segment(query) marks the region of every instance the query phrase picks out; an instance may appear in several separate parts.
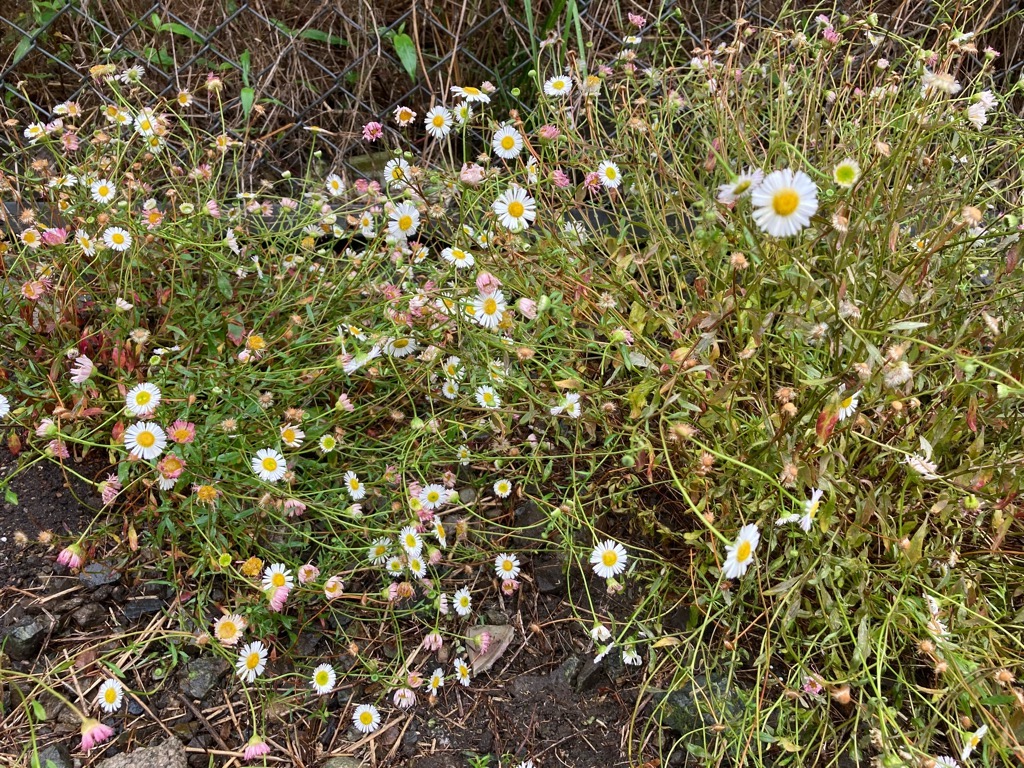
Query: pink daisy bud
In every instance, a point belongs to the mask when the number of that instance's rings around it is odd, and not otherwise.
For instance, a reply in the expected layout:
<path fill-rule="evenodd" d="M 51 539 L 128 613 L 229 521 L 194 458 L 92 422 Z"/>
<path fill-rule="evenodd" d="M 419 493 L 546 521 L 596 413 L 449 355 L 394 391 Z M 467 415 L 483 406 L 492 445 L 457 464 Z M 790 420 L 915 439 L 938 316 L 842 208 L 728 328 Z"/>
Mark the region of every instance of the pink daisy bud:
<path fill-rule="evenodd" d="M 571 181 L 567 174 L 560 169 L 556 169 L 553 173 L 553 180 L 558 188 L 565 188 L 571 185 Z"/>
<path fill-rule="evenodd" d="M 423 677 L 421 673 L 415 670 L 408 673 L 406 680 L 406 685 L 410 688 L 417 689 L 423 685 Z"/>
<path fill-rule="evenodd" d="M 479 647 L 479 652 L 482 654 L 486 654 L 491 644 L 491 636 L 489 632 L 483 631 L 477 638 L 477 643 Z"/>
<path fill-rule="evenodd" d="M 243 757 L 245 761 L 250 761 L 263 756 L 270 752 L 270 748 L 261 735 L 255 734 L 249 740 L 245 749 Z"/>
<path fill-rule="evenodd" d="M 40 437 L 52 437 L 58 433 L 58 428 L 51 418 L 43 419 L 35 431 L 36 435 Z"/>
<path fill-rule="evenodd" d="M 64 548 L 57 556 L 57 562 L 62 565 L 70 569 L 76 569 L 80 568 L 84 560 L 84 553 L 82 547 L 77 543 Z"/>
<path fill-rule="evenodd" d="M 286 601 L 291 590 L 286 586 L 282 586 L 275 589 L 270 597 L 269 606 L 269 610 L 273 612 L 279 612 L 283 611 Z"/>
<path fill-rule="evenodd" d="M 443 638 L 439 632 L 434 631 L 426 635 L 423 640 L 422 643 L 423 648 L 429 652 L 435 652 L 440 651 L 443 646 Z"/>
<path fill-rule="evenodd" d="M 512 596 L 519 588 L 520 584 L 517 580 L 511 579 L 506 580 L 502 580 L 500 586 L 502 591 L 505 596 Z"/>
<path fill-rule="evenodd" d="M 474 163 L 464 163 L 460 172 L 460 181 L 468 186 L 475 187 L 481 183 L 484 177 L 484 168 Z"/>
<path fill-rule="evenodd" d="M 221 213 L 219 205 L 217 201 L 213 199 L 211 199 L 206 202 L 205 206 L 208 213 L 211 217 L 216 218 L 221 218 Z"/>
<path fill-rule="evenodd" d="M 315 565 L 309 564 L 305 564 L 298 569 L 298 580 L 300 584 L 306 584 L 311 582 L 318 578 L 320 571 Z"/>
<path fill-rule="evenodd" d="M 68 459 L 70 455 L 66 446 L 62 440 L 58 439 L 53 439 L 47 446 L 47 452 L 53 456 L 62 459 Z"/>
<path fill-rule="evenodd" d="M 476 286 L 482 295 L 491 295 L 501 287 L 501 281 L 489 272 L 484 271 L 478 274 L 476 280 Z"/>
<path fill-rule="evenodd" d="M 288 517 L 294 517 L 301 516 L 305 511 L 307 507 L 304 503 L 296 499 L 286 499 L 283 504 L 283 508 Z"/>
<path fill-rule="evenodd" d="M 339 394 L 336 404 L 336 408 L 350 413 L 354 412 L 355 408 L 350 398 L 346 393 Z"/>
<path fill-rule="evenodd" d="M 535 319 L 537 315 L 537 305 L 535 301 L 524 297 L 519 300 L 517 304 L 517 308 L 522 315 L 528 319 Z"/>
<path fill-rule="evenodd" d="M 629 22 L 638 28 L 644 27 L 646 23 L 645 16 L 632 13 L 628 13 L 627 15 Z"/>
<path fill-rule="evenodd" d="M 435 566 L 440 564 L 442 560 L 442 554 L 440 550 L 436 548 L 431 548 L 428 553 L 428 561 L 431 566 Z"/>
<path fill-rule="evenodd" d="M 80 141 L 77 134 L 71 131 L 64 133 L 61 137 L 61 142 L 65 151 L 72 152 L 78 149 L 80 145 Z"/>
<path fill-rule="evenodd" d="M 538 129 L 538 134 L 542 140 L 552 141 L 556 139 L 560 136 L 560 131 L 557 126 L 549 124 L 545 124 Z"/>
<path fill-rule="evenodd" d="M 495 85 L 489 81 L 484 81 L 480 87 L 485 93 L 492 94 L 497 90 Z"/>
<path fill-rule="evenodd" d="M 416 702 L 416 694 L 410 688 L 401 688 L 396 690 L 393 697 L 393 701 L 396 707 L 403 710 L 411 708 Z"/>
<path fill-rule="evenodd" d="M 63 244 L 66 242 L 68 235 L 68 230 L 64 228 L 48 228 L 42 232 L 42 239 L 45 245 L 54 246 Z"/>
<path fill-rule="evenodd" d="M 81 727 L 81 751 L 86 752 L 90 751 L 93 747 L 106 741 L 113 736 L 114 730 L 110 727 L 93 718 L 84 718 Z"/>
<path fill-rule="evenodd" d="M 104 506 L 111 504 L 116 498 L 122 487 L 117 475 L 111 474 L 99 486 L 102 502 Z"/>
<path fill-rule="evenodd" d="M 383 127 L 380 122 L 372 121 L 363 126 L 362 132 L 364 140 L 370 142 L 374 142 L 383 136 Z"/>

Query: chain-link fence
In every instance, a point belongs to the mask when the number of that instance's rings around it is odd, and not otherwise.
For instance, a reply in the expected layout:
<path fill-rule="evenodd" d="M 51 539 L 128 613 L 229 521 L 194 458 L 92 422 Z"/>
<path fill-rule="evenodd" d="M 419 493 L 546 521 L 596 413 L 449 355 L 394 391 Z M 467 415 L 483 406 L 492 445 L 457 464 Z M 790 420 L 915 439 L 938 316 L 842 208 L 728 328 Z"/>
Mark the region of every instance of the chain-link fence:
<path fill-rule="evenodd" d="M 318 144 L 338 163 L 352 165 L 353 153 L 361 153 L 360 127 L 370 119 L 393 125 L 388 116 L 399 105 L 407 105 L 422 116 L 436 98 L 444 98 L 452 85 L 477 85 L 488 80 L 498 87 L 508 106 L 524 108 L 512 95 L 516 86 L 528 86 L 527 73 L 537 53 L 554 68 L 565 63 L 557 59 L 582 40 L 590 66 L 621 48 L 624 35 L 637 33 L 627 14 L 644 16 L 648 34 L 658 21 L 665 22 L 658 34 L 679 36 L 683 45 L 706 46 L 731 37 L 737 17 L 764 24 L 783 6 L 781 0 L 718 2 L 711 0 L 386 0 L 215 0 L 5 0 L 0 11 L 0 89 L 5 117 L 49 121 L 55 104 L 72 99 L 88 105 L 104 97 L 103 87 L 89 76 L 89 68 L 100 63 L 145 64 L 143 82 L 156 100 L 199 88 L 211 74 L 224 80 L 221 98 L 197 98 L 189 108 L 218 131 L 246 125 L 247 164 L 253 170 L 296 167 L 308 146 L 309 127 L 319 128 Z M 1002 46 L 1002 75 L 1021 70 L 1021 4 L 996 0 L 971 14 Z M 867 3 L 920 34 L 928 34 L 930 3 Z M 395 133 L 393 142 L 419 152 L 408 135 Z"/>

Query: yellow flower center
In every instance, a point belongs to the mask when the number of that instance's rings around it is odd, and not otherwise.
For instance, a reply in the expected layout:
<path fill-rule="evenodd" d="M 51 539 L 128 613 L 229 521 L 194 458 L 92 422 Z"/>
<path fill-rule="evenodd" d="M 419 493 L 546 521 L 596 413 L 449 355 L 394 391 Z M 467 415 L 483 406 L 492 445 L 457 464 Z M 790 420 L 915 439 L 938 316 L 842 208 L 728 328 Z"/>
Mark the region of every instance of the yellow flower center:
<path fill-rule="evenodd" d="M 614 167 L 608 167 L 605 169 L 605 173 L 606 177 L 610 180 L 615 180 L 617 177 L 617 173 Z"/>
<path fill-rule="evenodd" d="M 618 560 L 618 555 L 614 550 L 608 549 L 602 555 L 602 562 L 604 566 L 611 567 L 617 564 Z"/>
<path fill-rule="evenodd" d="M 796 210 L 800 202 L 800 198 L 797 192 L 791 188 L 784 188 L 776 192 L 772 199 L 772 207 L 775 213 L 780 216 L 789 216 Z"/>
<path fill-rule="evenodd" d="M 504 150 L 509 151 L 513 149 L 515 145 L 515 141 L 513 137 L 509 135 L 505 135 L 501 140 L 501 146 Z"/>
<path fill-rule="evenodd" d="M 409 215 L 404 215 L 399 218 L 398 222 L 398 226 L 400 230 L 404 231 L 410 229 L 412 226 L 412 217 Z"/>
<path fill-rule="evenodd" d="M 99 196 L 103 197 L 107 196 L 109 192 L 109 187 L 103 185 L 98 188 L 98 192 Z"/>
<path fill-rule="evenodd" d="M 752 551 L 751 545 L 749 541 L 743 541 L 736 550 L 736 558 L 737 562 L 742 563 L 750 558 Z"/>
<path fill-rule="evenodd" d="M 151 130 L 151 124 L 148 120 L 144 120 L 140 122 L 140 128 L 145 131 Z"/>
<path fill-rule="evenodd" d="M 267 457 L 262 460 L 261 464 L 263 469 L 268 472 L 274 472 L 278 468 L 278 464 L 277 460 L 272 457 Z"/>
<path fill-rule="evenodd" d="M 407 121 L 411 120 L 411 114 L 409 110 L 403 110 L 400 112 L 399 119 L 402 121 Z"/>
<path fill-rule="evenodd" d="M 286 443 L 290 443 L 295 442 L 296 438 L 295 431 L 292 429 L 285 429 L 282 433 L 282 438 Z"/>
<path fill-rule="evenodd" d="M 167 474 L 176 472 L 182 468 L 181 461 L 172 456 L 167 459 L 164 464 L 164 473 Z"/>
<path fill-rule="evenodd" d="M 507 210 L 510 216 L 514 218 L 518 218 L 522 217 L 525 211 L 524 205 L 519 200 L 514 200 L 509 203 Z"/>
<path fill-rule="evenodd" d="M 104 697 L 106 703 L 111 705 L 115 703 L 117 699 L 117 692 L 115 688 L 110 687 L 105 690 Z"/>
<path fill-rule="evenodd" d="M 852 395 L 844 399 L 841 403 L 841 408 L 844 409 L 848 408 L 852 405 L 853 399 Z"/>
<path fill-rule="evenodd" d="M 478 88 L 474 87 L 465 87 L 461 90 L 467 95 L 475 96 L 480 94 L 482 92 Z"/>
<path fill-rule="evenodd" d="M 220 634 L 222 639 L 232 639 L 237 633 L 237 627 L 233 621 L 225 621 L 220 626 Z"/>
<path fill-rule="evenodd" d="M 136 396 L 136 405 L 143 406 L 149 403 L 151 399 L 151 393 L 145 390 L 139 391 Z"/>
<path fill-rule="evenodd" d="M 400 166 L 396 166 L 392 171 L 392 180 L 400 180 L 404 178 L 404 171 Z"/>
<path fill-rule="evenodd" d="M 433 117 L 432 122 L 433 126 L 437 128 L 442 128 L 445 124 L 445 119 L 443 115 L 438 114 Z"/>
<path fill-rule="evenodd" d="M 316 682 L 318 686 L 323 687 L 327 685 L 329 680 L 329 675 L 326 670 L 322 670 L 316 673 Z"/>
<path fill-rule="evenodd" d="M 140 447 L 149 448 L 155 444 L 156 440 L 155 435 L 149 431 L 140 431 L 136 437 L 136 442 Z"/>
<path fill-rule="evenodd" d="M 504 560 L 502 564 L 502 570 L 506 572 L 510 572 L 514 569 L 514 565 L 511 560 Z"/>
<path fill-rule="evenodd" d="M 271 580 L 272 585 L 276 588 L 284 587 L 286 583 L 285 575 L 281 573 L 273 573 Z"/>
<path fill-rule="evenodd" d="M 492 403 L 494 399 L 494 396 L 490 393 L 485 393 L 483 397 L 484 402 L 488 404 Z"/>
<path fill-rule="evenodd" d="M 122 245 L 125 241 L 125 236 L 121 233 L 114 233 L 111 238 L 113 242 L 117 245 Z"/>
<path fill-rule="evenodd" d="M 252 350 L 262 350 L 266 347 L 266 343 L 263 337 L 259 335 L 253 335 L 248 338 L 247 345 Z"/>
<path fill-rule="evenodd" d="M 197 490 L 197 496 L 200 501 L 207 502 L 213 501 L 216 497 L 216 490 L 211 485 L 202 485 Z"/>
<path fill-rule="evenodd" d="M 255 670 L 259 666 L 260 660 L 260 654 L 257 652 L 252 652 L 247 656 L 246 661 L 246 668 L 250 670 Z"/>
<path fill-rule="evenodd" d="M 487 297 L 484 301 L 482 306 L 484 314 L 489 316 L 495 314 L 497 310 L 497 303 L 493 297 Z"/>
<path fill-rule="evenodd" d="M 372 712 L 368 711 L 364 711 L 359 715 L 360 723 L 365 726 L 370 726 L 373 722 L 373 716 Z"/>
<path fill-rule="evenodd" d="M 853 183 L 855 179 L 855 174 L 854 170 L 851 166 L 845 165 L 836 169 L 835 177 L 838 183 L 849 185 Z"/>
<path fill-rule="evenodd" d="M 397 339 L 392 346 L 396 349 L 403 349 L 408 346 L 408 340 L 403 338 L 404 339 Z"/>
<path fill-rule="evenodd" d="M 360 484 L 358 479 L 354 478 L 349 481 L 349 487 L 353 490 L 358 490 Z"/>
<path fill-rule="evenodd" d="M 747 190 L 751 186 L 751 182 L 749 179 L 741 182 L 734 187 L 733 194 L 738 196 Z"/>

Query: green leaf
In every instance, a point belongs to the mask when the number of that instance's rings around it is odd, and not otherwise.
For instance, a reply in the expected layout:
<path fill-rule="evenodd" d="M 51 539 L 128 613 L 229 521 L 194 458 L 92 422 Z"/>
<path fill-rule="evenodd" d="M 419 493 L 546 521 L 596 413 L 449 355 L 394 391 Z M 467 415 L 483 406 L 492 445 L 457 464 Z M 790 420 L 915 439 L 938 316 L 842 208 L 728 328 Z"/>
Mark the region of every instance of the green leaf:
<path fill-rule="evenodd" d="M 244 115 L 248 119 L 251 113 L 255 97 L 254 89 L 250 87 L 243 87 L 240 92 L 240 100 Z"/>
<path fill-rule="evenodd" d="M 217 278 L 217 286 L 221 293 L 229 300 L 233 298 L 233 289 L 229 278 L 225 272 L 219 272 Z"/>
<path fill-rule="evenodd" d="M 920 561 L 922 557 L 924 540 L 928 530 L 928 522 L 927 519 L 922 524 L 911 540 L 910 546 L 907 551 L 907 557 L 910 563 L 913 565 Z"/>
<path fill-rule="evenodd" d="M 415 44 L 409 35 L 403 33 L 394 35 L 392 42 L 396 52 L 405 70 L 413 81 L 416 81 L 417 59 L 417 54 Z"/>
<path fill-rule="evenodd" d="M 249 75 L 251 67 L 251 54 L 247 49 L 239 56 L 239 61 L 243 83 L 247 88 L 249 85 Z"/>
<path fill-rule="evenodd" d="M 338 36 L 329 34 L 321 30 L 313 29 L 307 29 L 298 33 L 297 37 L 324 43 L 329 45 L 344 46 L 348 46 L 348 41 Z"/>
<path fill-rule="evenodd" d="M 199 44 L 204 44 L 208 41 L 202 35 L 191 29 L 177 22 L 170 22 L 168 23 L 163 23 L 161 27 L 161 31 L 168 31 L 174 34 L 185 37 Z"/>
<path fill-rule="evenodd" d="M 41 703 L 37 700 L 33 699 L 30 703 L 32 710 L 33 717 L 38 721 L 46 721 L 47 717 L 45 709 Z"/>
<path fill-rule="evenodd" d="M 12 66 L 16 65 L 27 55 L 34 45 L 35 40 L 34 36 L 26 36 L 20 41 L 15 49 L 12 62 Z"/>
<path fill-rule="evenodd" d="M 4 493 L 4 497 L 6 502 L 13 505 L 17 505 L 19 501 L 17 494 L 9 488 L 7 488 Z"/>

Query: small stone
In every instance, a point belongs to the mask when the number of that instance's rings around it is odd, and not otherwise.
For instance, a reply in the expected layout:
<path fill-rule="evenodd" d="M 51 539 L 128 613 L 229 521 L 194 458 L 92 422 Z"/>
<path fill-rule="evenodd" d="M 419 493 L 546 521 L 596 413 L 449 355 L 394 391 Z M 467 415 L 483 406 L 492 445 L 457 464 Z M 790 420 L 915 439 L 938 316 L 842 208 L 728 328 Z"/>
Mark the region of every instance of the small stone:
<path fill-rule="evenodd" d="M 465 487 L 459 491 L 459 497 L 462 504 L 470 504 L 475 501 L 477 494 L 476 490 L 471 487 Z"/>
<path fill-rule="evenodd" d="M 557 668 L 550 675 L 552 683 L 556 684 L 573 685 L 577 676 L 585 663 L 585 660 L 578 656 L 570 656 Z"/>
<path fill-rule="evenodd" d="M 201 700 L 213 689 L 230 668 L 230 664 L 225 660 L 215 656 L 202 656 L 187 663 L 179 675 L 181 693 L 193 699 Z"/>
<path fill-rule="evenodd" d="M 96 588 L 104 585 L 113 584 L 120 580 L 120 574 L 113 570 L 111 566 L 102 562 L 94 562 L 86 565 L 79 574 L 78 579 L 86 586 L 92 588 Z"/>
<path fill-rule="evenodd" d="M 566 589 L 566 577 L 563 566 L 559 558 L 553 555 L 548 555 L 538 558 L 534 565 L 533 573 L 535 582 L 538 589 L 542 594 L 563 594 Z"/>
<path fill-rule="evenodd" d="M 581 659 L 582 664 L 576 677 L 572 684 L 573 689 L 579 693 L 587 692 L 595 689 L 602 683 L 609 681 L 607 665 L 608 655 L 595 664 L 594 659 L 585 657 Z"/>
<path fill-rule="evenodd" d="M 109 758 L 98 763 L 97 768 L 137 768 L 142 765 L 148 768 L 187 768 L 186 754 L 183 744 L 177 739 L 169 736 L 164 742 L 156 746 L 138 749 Z"/>
<path fill-rule="evenodd" d="M 50 628 L 49 622 L 43 617 L 25 617 L 8 630 L 3 642 L 3 650 L 12 660 L 23 661 L 33 658 L 39 651 L 46 635 Z"/>
<path fill-rule="evenodd" d="M 74 763 L 68 750 L 63 744 L 55 743 L 38 752 L 35 757 L 36 757 L 41 768 L 73 768 Z"/>
<path fill-rule="evenodd" d="M 97 603 L 92 602 L 84 605 L 77 609 L 71 614 L 71 618 L 77 628 L 86 629 L 97 626 L 103 622 L 107 615 L 105 608 L 101 605 Z"/>
<path fill-rule="evenodd" d="M 164 605 L 163 601 L 159 597 L 144 596 L 130 599 L 124 604 L 123 614 L 125 619 L 130 622 L 135 621 L 145 615 L 157 613 L 163 609 Z"/>
<path fill-rule="evenodd" d="M 744 704 L 740 688 L 725 676 L 712 676 L 698 674 L 678 689 L 662 695 L 661 724 L 678 733 L 699 739 L 699 734 L 715 726 L 720 722 L 726 723 L 743 710 Z"/>
<path fill-rule="evenodd" d="M 352 757 L 344 756 L 330 757 L 323 765 L 322 768 L 361 768 L 363 764 L 362 760 Z"/>

